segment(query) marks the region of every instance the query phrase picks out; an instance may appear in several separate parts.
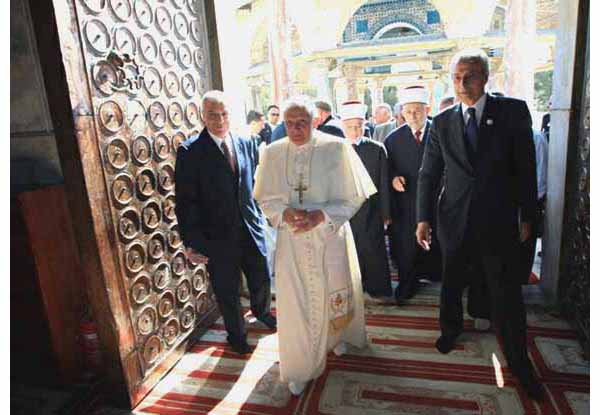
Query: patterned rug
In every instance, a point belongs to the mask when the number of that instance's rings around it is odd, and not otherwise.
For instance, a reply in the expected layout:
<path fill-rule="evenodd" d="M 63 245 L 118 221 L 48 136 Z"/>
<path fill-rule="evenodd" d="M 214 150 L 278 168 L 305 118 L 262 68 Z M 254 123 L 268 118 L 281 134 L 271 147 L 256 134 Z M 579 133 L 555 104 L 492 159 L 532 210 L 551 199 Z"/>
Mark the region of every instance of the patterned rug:
<path fill-rule="evenodd" d="M 439 333 L 437 320 L 439 284 L 430 284 L 404 306 L 366 303 L 366 315 L 369 346 L 362 350 L 349 347 L 349 353 L 339 358 L 330 353 L 324 375 L 309 384 L 301 397 L 293 397 L 279 378 L 277 336 L 256 323 L 249 324 L 248 342 L 255 350 L 247 357 L 239 356 L 228 347 L 222 321 L 215 323 L 135 410 L 135 414 L 188 415 L 202 414 L 285 415 L 289 414 L 358 415 L 426 414 L 440 415 L 495 414 L 513 415 L 524 414 L 589 414 L 589 361 L 585 361 L 574 331 L 563 321 L 546 312 L 541 305 L 528 304 L 529 350 L 536 371 L 544 385 L 546 398 L 541 405 L 530 401 L 507 368 L 494 331 L 480 332 L 473 330 L 473 320 L 465 314 L 465 330 L 456 349 L 447 355 L 439 354 L 433 345 Z"/>

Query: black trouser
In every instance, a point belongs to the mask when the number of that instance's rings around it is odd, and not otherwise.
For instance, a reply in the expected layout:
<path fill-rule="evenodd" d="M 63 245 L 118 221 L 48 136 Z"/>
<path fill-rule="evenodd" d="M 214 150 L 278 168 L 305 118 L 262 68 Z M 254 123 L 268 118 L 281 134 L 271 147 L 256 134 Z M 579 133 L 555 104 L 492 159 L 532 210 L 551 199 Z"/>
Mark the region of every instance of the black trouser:
<path fill-rule="evenodd" d="M 521 284 L 527 284 L 529 280 L 530 275 L 534 261 L 537 242 L 537 237 L 541 235 L 543 227 L 543 214 L 545 206 L 545 196 L 540 199 L 538 199 L 536 207 L 536 216 L 535 220 L 532 224 L 532 235 L 530 239 L 522 243 L 519 254 L 520 256 L 521 266 L 519 270 Z"/>
<path fill-rule="evenodd" d="M 271 294 L 270 289 L 270 283 L 266 258 L 258 249 L 245 227 L 240 232 L 237 240 L 231 242 L 231 249 L 227 252 L 210 258 L 207 266 L 212 286 L 216 296 L 218 306 L 223 318 L 226 329 L 231 343 L 238 344 L 246 341 L 246 332 L 240 304 L 240 269 L 245 274 L 250 294 L 251 312 L 259 319 L 270 313 Z"/>
<path fill-rule="evenodd" d="M 517 261 L 517 257 L 509 252 L 495 253 L 486 252 L 473 237 L 467 237 L 461 248 L 456 252 L 447 254 L 444 260 L 444 267 L 439 320 L 443 336 L 456 337 L 463 331 L 463 316 L 462 295 L 464 287 L 470 284 L 470 278 L 484 278 L 487 289 L 485 301 L 489 301 L 492 320 L 500 335 L 504 352 L 512 373 L 521 378 L 527 377 L 531 372 L 531 364 L 527 356 L 526 339 L 526 316 L 521 289 L 521 284 L 514 272 L 515 267 L 510 261 Z M 469 301 L 478 300 L 477 296 L 470 295 Z M 516 246 L 511 250 L 516 251 Z"/>
<path fill-rule="evenodd" d="M 398 279 L 399 281 L 395 291 L 395 297 L 401 299 L 406 299 L 411 297 L 415 294 L 417 287 L 417 263 L 421 261 L 421 257 L 425 256 L 426 252 L 416 243 L 416 239 L 412 234 L 407 237 L 401 238 L 397 252 L 396 260 L 398 269 Z"/>

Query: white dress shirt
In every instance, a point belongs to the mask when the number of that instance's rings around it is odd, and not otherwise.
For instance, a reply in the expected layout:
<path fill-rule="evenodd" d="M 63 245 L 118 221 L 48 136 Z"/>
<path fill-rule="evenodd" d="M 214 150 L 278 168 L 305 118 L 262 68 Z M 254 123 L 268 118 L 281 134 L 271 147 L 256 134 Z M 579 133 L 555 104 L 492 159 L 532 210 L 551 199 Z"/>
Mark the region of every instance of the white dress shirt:
<path fill-rule="evenodd" d="M 417 135 L 415 134 L 419 131 L 421 132 L 421 136 L 419 138 L 420 141 L 422 141 L 424 137 L 424 132 L 426 125 L 426 120 L 425 122 L 421 128 L 413 130 L 411 127 L 411 131 L 413 135 L 416 139 Z"/>
<path fill-rule="evenodd" d="M 467 125 L 469 118 L 468 109 L 472 107 L 475 108 L 475 114 L 477 123 L 477 127 L 481 125 L 481 120 L 485 106 L 487 98 L 487 94 L 485 92 L 477 101 L 473 106 L 468 106 L 462 103 L 460 104 L 462 112 L 465 125 Z"/>
<path fill-rule="evenodd" d="M 228 132 L 226 137 L 225 138 L 221 138 L 216 136 L 209 131 L 208 132 L 210 136 L 218 147 L 220 151 L 224 154 L 221 146 L 224 141 L 231 155 L 235 158 L 235 154 L 233 146 L 233 140 L 230 132 Z"/>

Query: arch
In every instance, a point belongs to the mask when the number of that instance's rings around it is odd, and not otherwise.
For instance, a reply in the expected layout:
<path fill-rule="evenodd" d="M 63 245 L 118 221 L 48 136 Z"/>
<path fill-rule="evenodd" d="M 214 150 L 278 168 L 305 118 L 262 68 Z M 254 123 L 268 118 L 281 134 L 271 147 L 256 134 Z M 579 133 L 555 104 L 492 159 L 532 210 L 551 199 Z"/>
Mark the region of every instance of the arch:
<path fill-rule="evenodd" d="M 416 35 L 420 35 L 424 33 L 417 27 L 411 24 L 403 22 L 397 22 L 386 25 L 374 34 L 372 38 L 373 40 L 382 38 L 385 34 L 392 30 L 397 29 L 408 29 L 412 31 L 416 32 Z"/>
<path fill-rule="evenodd" d="M 410 15 L 403 13 L 399 13 L 386 17 L 376 22 L 376 23 L 369 31 L 369 39 L 376 39 L 376 35 L 385 33 L 381 31 L 387 27 L 392 28 L 393 25 L 403 25 L 419 32 L 419 34 L 428 34 L 433 32 L 428 26 L 426 22 L 420 21 Z"/>
<path fill-rule="evenodd" d="M 382 36 L 381 35 L 380 31 L 388 26 L 396 24 L 411 28 L 421 34 L 426 34 L 435 33 L 436 29 L 428 25 L 426 21 L 415 17 L 413 15 L 403 12 L 394 12 L 393 14 L 382 18 L 376 21 L 367 31 L 365 38 L 373 40 L 376 39 L 376 35 Z M 342 38 L 343 43 L 351 41 L 352 28 L 354 17 L 361 13 L 361 8 L 359 8 L 350 18 L 344 27 Z M 435 8 L 430 10 L 436 10 Z"/>

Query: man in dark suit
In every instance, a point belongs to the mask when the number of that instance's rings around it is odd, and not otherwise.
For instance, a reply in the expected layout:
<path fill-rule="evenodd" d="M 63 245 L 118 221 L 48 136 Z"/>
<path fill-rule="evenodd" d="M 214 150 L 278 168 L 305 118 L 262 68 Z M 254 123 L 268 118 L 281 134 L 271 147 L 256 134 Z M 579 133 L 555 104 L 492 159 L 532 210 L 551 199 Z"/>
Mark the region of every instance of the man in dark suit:
<path fill-rule="evenodd" d="M 272 131 L 271 139 L 271 143 L 272 143 L 283 138 L 287 136 L 287 130 L 284 122 L 280 122 Z"/>
<path fill-rule="evenodd" d="M 246 123 L 248 127 L 248 131 L 249 135 L 255 142 L 257 147 L 264 142 L 266 146 L 269 144 L 261 133 L 263 132 L 266 125 L 264 115 L 256 110 L 250 110 L 246 116 Z"/>
<path fill-rule="evenodd" d="M 262 129 L 259 133 L 261 137 L 261 141 L 266 143 L 267 145 L 271 143 L 272 139 L 272 134 L 279 121 L 280 113 L 280 108 L 276 105 L 272 104 L 267 107 L 267 121 Z"/>
<path fill-rule="evenodd" d="M 526 317 L 518 271 L 517 273 L 519 243 L 532 237 L 531 226 L 536 214 L 536 177 L 530 113 L 525 102 L 515 99 L 489 95 L 483 92 L 489 76 L 489 63 L 486 53 L 480 50 L 464 50 L 455 55 L 450 64 L 450 71 L 456 95 L 461 104 L 444 111 L 433 119 L 421 169 L 419 173 L 417 206 L 418 222 L 416 233 L 417 241 L 425 250 L 430 242 L 430 224 L 433 219 L 437 185 L 443 175 L 443 187 L 438 204 L 438 238 L 442 247 L 443 273 L 440 312 L 441 335 L 436 342 L 436 348 L 442 353 L 447 353 L 453 349 L 463 327 L 462 292 L 469 274 L 464 269 L 476 267 L 487 285 L 494 325 L 498 329 L 509 367 L 529 396 L 537 400 L 543 398 L 543 389 L 533 373 L 532 365 L 527 355 L 526 328 Z"/>
<path fill-rule="evenodd" d="M 178 150 L 175 179 L 176 183 L 176 212 L 187 256 L 194 263 L 205 263 L 228 334 L 227 340 L 236 352 L 243 354 L 251 352 L 247 340 L 240 303 L 240 269 L 244 272 L 250 293 L 251 309 L 255 317 L 271 329 L 276 329 L 276 321 L 270 312 L 270 282 L 266 259 L 266 250 L 263 229 L 263 216 L 252 196 L 254 176 L 258 158 L 256 145 L 253 140 L 232 135 L 229 130 L 229 115 L 224 95 L 221 91 L 209 91 L 203 96 L 201 104 L 201 116 L 206 127 L 201 133 L 186 140 Z"/>
<path fill-rule="evenodd" d="M 341 124 L 339 119 L 333 117 L 331 105 L 327 102 L 323 101 L 315 101 L 314 105 L 315 109 L 314 127 L 318 130 L 329 134 L 344 138 L 344 135 Z"/>
<path fill-rule="evenodd" d="M 416 206 L 417 190 L 417 179 L 429 133 L 430 121 L 426 118 L 429 111 L 429 93 L 424 87 L 410 87 L 401 91 L 399 97 L 402 104 L 402 113 L 406 123 L 389 134 L 384 142 L 388 154 L 390 181 L 392 189 L 392 199 L 391 254 L 397 265 L 399 282 L 395 292 L 396 301 L 400 304 L 405 300 L 413 297 L 419 286 L 418 275 L 426 274 L 429 280 L 438 280 L 441 266 L 436 238 L 432 238 L 435 243 L 431 245 L 435 250 L 423 250 L 417 244 L 414 236 L 414 232 L 417 222 Z"/>
<path fill-rule="evenodd" d="M 550 124 L 551 116 L 550 112 L 549 112 L 548 112 L 543 115 L 542 120 L 541 130 L 545 137 L 548 142 L 549 140 L 550 128 Z M 552 106 L 552 98 L 551 96 L 548 102 L 548 111 L 550 111 L 550 110 Z"/>

